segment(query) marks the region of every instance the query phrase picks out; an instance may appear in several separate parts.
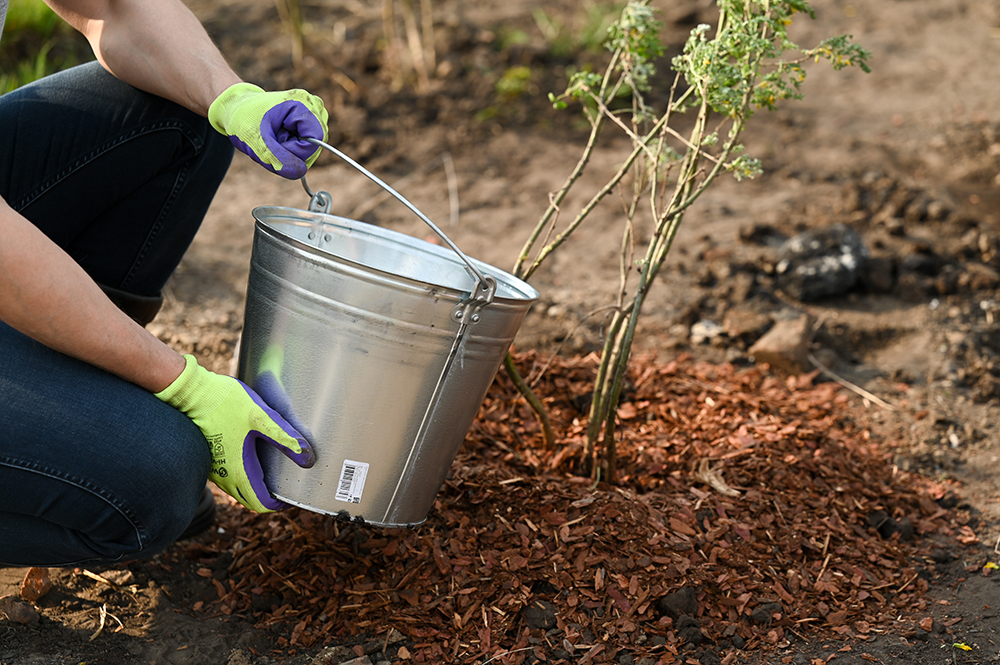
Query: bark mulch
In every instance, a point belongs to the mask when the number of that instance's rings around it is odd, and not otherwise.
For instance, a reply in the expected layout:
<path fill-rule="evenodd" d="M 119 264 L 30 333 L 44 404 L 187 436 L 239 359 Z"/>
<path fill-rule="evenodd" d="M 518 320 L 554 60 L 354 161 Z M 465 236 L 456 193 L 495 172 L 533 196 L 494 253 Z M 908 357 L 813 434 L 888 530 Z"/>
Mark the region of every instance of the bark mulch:
<path fill-rule="evenodd" d="M 636 358 L 620 411 L 618 474 L 614 485 L 582 475 L 587 396 L 596 358 L 549 360 L 523 353 L 517 360 L 531 380 L 552 413 L 558 441 L 554 450 L 544 450 L 536 420 L 502 374 L 497 378 L 426 523 L 415 529 L 378 529 L 296 509 L 265 516 L 224 508 L 224 532 L 192 547 L 189 556 L 206 562 L 225 555 L 229 577 L 215 581 L 219 599 L 204 605 L 203 612 L 247 617 L 276 637 L 274 647 L 284 654 L 328 644 L 405 635 L 408 642 L 393 656 L 418 662 L 730 663 L 739 652 L 822 635 L 864 638 L 923 611 L 936 548 L 960 548 L 978 541 L 965 514 L 944 508 L 946 487 L 897 470 L 891 462 L 892 441 L 880 441 L 860 424 L 858 398 L 812 374 L 784 379 L 761 369 Z"/>

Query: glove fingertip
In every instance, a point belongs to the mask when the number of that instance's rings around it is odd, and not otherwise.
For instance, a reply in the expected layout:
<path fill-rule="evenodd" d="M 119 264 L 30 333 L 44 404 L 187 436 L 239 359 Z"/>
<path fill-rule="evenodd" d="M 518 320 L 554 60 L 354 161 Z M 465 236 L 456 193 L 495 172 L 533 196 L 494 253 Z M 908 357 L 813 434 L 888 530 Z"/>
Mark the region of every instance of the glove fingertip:
<path fill-rule="evenodd" d="M 253 494 L 253 500 L 248 499 L 240 488 L 236 487 L 237 498 L 241 504 L 249 509 L 259 513 L 273 512 L 291 507 L 288 504 L 272 496 L 266 489 L 262 492 L 255 492 L 253 486 L 252 480 L 249 491 Z M 258 503 L 263 510 L 261 510 L 251 504 Z"/>
<path fill-rule="evenodd" d="M 315 464 L 317 459 L 313 447 L 304 439 L 300 439 L 301 453 L 297 454 L 293 453 L 289 456 L 296 464 L 302 468 L 312 468 Z"/>

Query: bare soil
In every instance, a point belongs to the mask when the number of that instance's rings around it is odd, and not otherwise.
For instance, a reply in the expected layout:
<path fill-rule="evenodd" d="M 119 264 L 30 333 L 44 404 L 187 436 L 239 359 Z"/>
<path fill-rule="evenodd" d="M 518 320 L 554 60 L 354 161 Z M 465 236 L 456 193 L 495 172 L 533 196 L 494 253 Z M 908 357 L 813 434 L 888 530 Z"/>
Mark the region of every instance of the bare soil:
<path fill-rule="evenodd" d="M 815 0 L 816 22 L 804 21 L 793 36 L 804 45 L 833 34 L 849 33 L 873 53 L 871 74 L 810 66 L 803 100 L 755 117 L 745 138 L 750 153 L 763 159 L 765 174 L 752 182 L 721 181 L 688 215 L 661 281 L 647 304 L 638 347 L 665 362 L 684 354 L 694 361 L 751 367 L 747 350 L 757 334 L 725 325 L 748 310 L 771 321 L 788 311 L 807 311 L 817 318 L 811 353 L 843 381 L 885 400 L 887 407 L 844 388 L 851 419 L 870 432 L 900 472 L 913 472 L 956 491 L 950 509 L 963 511 L 979 545 L 946 544 L 952 555 L 930 564 L 934 574 L 923 600 L 931 631 L 916 631 L 912 617 L 867 633 L 813 632 L 727 653 L 728 663 L 1000 663 L 1000 589 L 984 564 L 998 559 L 993 546 L 1000 541 L 998 417 L 1000 413 L 1000 332 L 993 317 L 1000 294 L 1000 128 L 995 60 L 1000 37 L 1000 3 L 899 0 L 860 4 Z M 434 3 L 437 71 L 422 88 L 411 70 L 394 64 L 383 40 L 382 3 L 366 0 L 325 5 L 301 3 L 307 24 L 304 65 L 296 70 L 274 3 L 263 0 L 192 0 L 191 5 L 243 77 L 267 87 L 304 87 L 323 96 L 331 112 L 331 141 L 397 187 L 471 256 L 508 269 L 548 200 L 574 165 L 586 135 L 571 111 L 555 112 L 544 97 L 561 89 L 567 67 L 602 57 L 576 48 L 567 56 L 553 52 L 525 0 Z M 418 651 L 411 635 L 390 645 L 385 627 L 371 627 L 386 643 L 369 650 L 360 636 L 335 658 L 323 647 L 289 649 L 280 629 L 261 629 L 249 616 L 221 615 L 212 608 L 227 563 L 187 542 L 154 559 L 96 573 L 121 582 L 110 585 L 80 571 L 51 571 L 55 588 L 37 603 L 42 622 L 28 626 L 0 620 L 0 663 L 290 663 L 401 660 Z M 167 304 L 150 329 L 181 351 L 196 353 L 211 368 L 228 373 L 239 337 L 253 231 L 252 208 L 259 205 L 307 206 L 301 184 L 279 180 L 238 155 L 198 238 L 169 286 Z M 518 350 L 580 358 L 600 348 L 602 317 L 594 313 L 611 302 L 617 284 L 619 235 L 616 201 L 607 201 L 595 222 L 560 250 L 554 261 L 531 280 L 542 294 L 514 344 Z M 843 223 L 855 229 L 887 270 L 882 277 L 835 299 L 801 304 L 774 286 L 775 248 L 767 238 Z M 335 213 L 428 238 L 428 230 L 353 170 L 327 154 L 309 174 L 309 186 L 333 193 Z M 690 27 L 711 18 L 709 2 L 657 3 L 678 45 Z M 597 154 L 580 192 L 600 183 L 628 146 L 609 140 Z M 544 10 L 572 34 L 583 26 L 577 2 L 547 2 Z M 497 80 L 520 65 L 533 73 L 516 92 L 497 93 Z M 0 570 L 0 596 L 17 592 L 25 570 Z M 691 334 L 693 325 L 708 321 L 729 331 L 704 342 Z M 222 495 L 220 528 L 248 519 Z M 454 220 L 450 173 L 455 177 L 460 215 Z M 523 652 L 497 662 L 531 662 Z M 573 210 L 583 193 L 563 207 Z"/>

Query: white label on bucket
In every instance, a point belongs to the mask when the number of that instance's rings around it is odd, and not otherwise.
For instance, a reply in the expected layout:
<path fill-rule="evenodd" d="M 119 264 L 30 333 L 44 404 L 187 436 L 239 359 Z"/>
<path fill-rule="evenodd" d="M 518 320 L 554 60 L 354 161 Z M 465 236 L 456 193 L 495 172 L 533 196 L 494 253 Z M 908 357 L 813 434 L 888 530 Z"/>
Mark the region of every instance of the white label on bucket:
<path fill-rule="evenodd" d="M 342 469 L 335 498 L 336 500 L 356 504 L 360 502 L 364 487 L 365 482 L 369 467 L 368 463 L 359 462 L 350 460 L 344 460 Z"/>

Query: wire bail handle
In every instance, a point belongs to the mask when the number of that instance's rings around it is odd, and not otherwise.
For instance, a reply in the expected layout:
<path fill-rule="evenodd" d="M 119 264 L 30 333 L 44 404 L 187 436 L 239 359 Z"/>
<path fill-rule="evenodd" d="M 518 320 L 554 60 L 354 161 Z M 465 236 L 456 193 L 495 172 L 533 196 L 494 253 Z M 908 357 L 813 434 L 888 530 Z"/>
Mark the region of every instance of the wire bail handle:
<path fill-rule="evenodd" d="M 389 193 L 416 215 L 461 258 L 467 268 L 477 281 L 469 299 L 461 302 L 452 309 L 451 318 L 464 325 L 477 323 L 479 319 L 478 309 L 492 302 L 496 293 L 497 283 L 494 278 L 484 275 L 449 237 L 432 221 L 398 192 L 350 157 L 327 143 L 315 138 L 307 138 L 306 140 L 331 152 L 346 162 Z M 332 196 L 326 191 L 313 192 L 308 185 L 304 176 L 300 179 L 306 192 L 311 198 L 308 210 L 329 214 L 332 207 Z"/>

